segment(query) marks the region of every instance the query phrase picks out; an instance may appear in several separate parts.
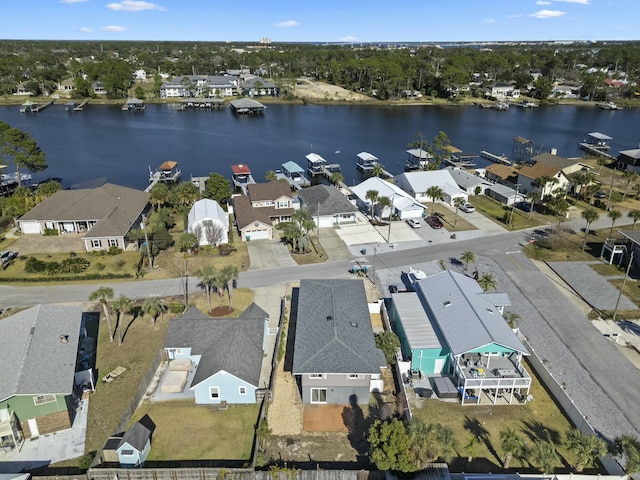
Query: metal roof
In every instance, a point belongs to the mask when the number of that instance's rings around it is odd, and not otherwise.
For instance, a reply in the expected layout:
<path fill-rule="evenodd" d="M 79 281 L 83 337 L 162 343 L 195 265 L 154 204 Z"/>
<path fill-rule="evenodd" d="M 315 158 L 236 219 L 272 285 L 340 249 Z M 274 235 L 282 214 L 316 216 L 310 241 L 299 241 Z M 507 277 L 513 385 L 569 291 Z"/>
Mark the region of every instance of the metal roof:
<path fill-rule="evenodd" d="M 251 170 L 249 168 L 246 164 L 239 164 L 235 165 L 232 165 L 231 167 L 233 174 L 251 174 Z"/>
<path fill-rule="evenodd" d="M 319 155 L 314 153 L 309 153 L 306 157 L 310 163 L 326 163 L 325 159 Z"/>
<path fill-rule="evenodd" d="M 373 155 L 367 152 L 363 152 L 365 151 L 358 153 L 357 155 L 361 160 L 366 161 L 378 161 L 379 159 Z"/>
<path fill-rule="evenodd" d="M 392 300 L 395 308 L 398 313 L 407 341 L 411 350 L 431 348 L 440 348 L 444 345 L 439 339 L 433 326 L 416 292 L 404 292 L 392 294 Z"/>
<path fill-rule="evenodd" d="M 484 292 L 476 281 L 469 277 L 447 270 L 417 282 L 417 290 L 425 302 L 430 318 L 434 320 L 453 354 L 457 355 L 489 345 L 496 344 L 512 350 L 528 354 L 527 350 L 510 328 L 495 306 L 484 297 Z"/>
<path fill-rule="evenodd" d="M 298 165 L 298 164 L 292 161 L 289 161 L 283 164 L 282 163 L 282 168 L 287 171 L 291 173 L 304 173 L 304 169 Z"/>
<path fill-rule="evenodd" d="M 590 132 L 592 133 L 588 133 L 588 136 L 598 140 L 612 140 L 612 137 L 609 136 L 605 134 L 598 132 Z"/>

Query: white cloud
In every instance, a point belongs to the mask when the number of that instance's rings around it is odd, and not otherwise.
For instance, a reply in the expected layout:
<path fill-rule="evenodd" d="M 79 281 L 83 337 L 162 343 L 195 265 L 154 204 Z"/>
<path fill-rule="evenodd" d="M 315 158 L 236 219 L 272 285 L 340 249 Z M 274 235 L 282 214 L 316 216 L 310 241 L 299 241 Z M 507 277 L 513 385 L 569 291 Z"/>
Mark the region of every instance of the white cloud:
<path fill-rule="evenodd" d="M 88 0 L 60 0 L 62 4 L 63 3 L 68 4 L 83 3 L 87 1 Z"/>
<path fill-rule="evenodd" d="M 148 2 L 141 0 L 121 0 L 120 2 L 110 3 L 106 5 L 106 9 L 107 8 L 114 11 L 137 12 L 149 10 L 157 10 L 164 11 L 165 8 L 157 4 Z"/>
<path fill-rule="evenodd" d="M 122 32 L 127 30 L 127 28 L 122 26 L 106 26 L 102 28 L 103 31 L 116 32 Z"/>
<path fill-rule="evenodd" d="M 93 29 L 86 27 L 81 27 L 80 30 L 80 32 L 85 33 L 92 33 L 93 31 Z"/>
<path fill-rule="evenodd" d="M 495 19 L 491 18 L 486 18 L 488 19 L 483 19 L 483 23 L 487 23 L 492 24 L 490 23 L 495 23 Z"/>
<path fill-rule="evenodd" d="M 539 11 L 529 15 L 531 17 L 540 19 L 555 18 L 562 16 L 566 14 L 566 12 L 553 10 L 541 10 Z"/>
<path fill-rule="evenodd" d="M 342 42 L 354 42 L 358 40 L 355 36 L 349 35 L 346 36 L 339 39 Z"/>
<path fill-rule="evenodd" d="M 558 2 L 572 3 L 584 5 L 589 5 L 591 0 L 554 0 Z"/>
<path fill-rule="evenodd" d="M 507 18 L 520 18 L 524 15 L 520 14 L 509 14 L 511 15 L 506 15 Z"/>
<path fill-rule="evenodd" d="M 294 20 L 290 20 L 286 21 L 280 22 L 276 24 L 276 27 L 283 28 L 287 28 L 299 26 L 299 22 Z"/>
<path fill-rule="evenodd" d="M 550 1 L 543 0 L 539 0 L 535 3 L 538 5 L 542 6 L 546 6 L 551 5 L 552 2 Z"/>

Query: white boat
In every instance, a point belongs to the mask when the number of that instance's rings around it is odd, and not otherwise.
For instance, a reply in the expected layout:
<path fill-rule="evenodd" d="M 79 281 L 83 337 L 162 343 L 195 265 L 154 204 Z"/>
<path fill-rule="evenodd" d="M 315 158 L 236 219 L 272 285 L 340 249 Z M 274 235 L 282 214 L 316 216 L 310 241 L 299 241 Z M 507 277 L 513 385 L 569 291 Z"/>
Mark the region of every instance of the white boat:
<path fill-rule="evenodd" d="M 598 102 L 600 103 L 596 103 L 596 106 L 601 109 L 606 110 L 617 110 L 619 107 L 613 102 Z"/>

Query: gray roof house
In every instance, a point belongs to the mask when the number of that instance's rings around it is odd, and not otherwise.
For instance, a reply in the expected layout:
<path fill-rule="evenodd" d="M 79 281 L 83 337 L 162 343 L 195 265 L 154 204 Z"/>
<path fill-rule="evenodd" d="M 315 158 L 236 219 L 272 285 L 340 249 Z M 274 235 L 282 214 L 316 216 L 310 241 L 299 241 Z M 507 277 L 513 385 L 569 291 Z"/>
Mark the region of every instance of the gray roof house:
<path fill-rule="evenodd" d="M 8 410 L 10 417 L 16 416 L 21 426 L 24 438 L 34 437 L 70 428 L 72 420 L 69 409 L 74 387 L 74 378 L 78 358 L 79 344 L 82 337 L 83 308 L 76 306 L 48 305 L 38 305 L 10 316 L 0 321 L 0 403 L 0 410 Z"/>
<path fill-rule="evenodd" d="M 357 215 L 358 209 L 349 201 L 345 195 L 335 188 L 324 185 L 317 185 L 300 190 L 298 197 L 301 202 L 302 207 L 307 210 L 312 217 L 314 221 L 320 228 L 327 227 L 332 227 L 343 224 L 352 224 L 357 222 Z"/>
<path fill-rule="evenodd" d="M 202 404 L 239 403 L 255 403 L 259 383 L 267 332 L 268 314 L 257 305 L 252 304 L 236 318 L 211 318 L 194 307 L 187 310 L 183 317 L 170 321 L 165 347 L 170 360 L 188 360 L 195 370 L 187 387 L 194 393 L 196 403 Z M 177 377 L 183 375 L 181 385 L 185 385 L 190 371 L 173 370 L 170 362 L 169 373 Z"/>
<path fill-rule="evenodd" d="M 104 462 L 118 462 L 122 468 L 133 468 L 142 466 L 150 453 L 152 436 L 156 426 L 149 416 L 146 414 L 127 431 L 109 438 L 102 453 Z"/>
<path fill-rule="evenodd" d="M 454 180 L 459 188 L 469 195 L 484 194 L 485 190 L 493 184 L 487 180 L 477 175 L 474 175 L 464 170 L 457 167 L 447 167 L 446 170 L 448 170 Z"/>
<path fill-rule="evenodd" d="M 293 362 L 293 373 L 300 381 L 303 404 L 368 404 L 371 392 L 382 391 L 381 368 L 386 368 L 386 361 L 382 352 L 376 347 L 368 307 L 363 280 L 316 280 L 302 279 L 298 291 Z"/>
<path fill-rule="evenodd" d="M 149 194 L 132 188 L 108 183 L 100 187 L 91 189 L 60 190 L 49 197 L 18 219 L 20 230 L 25 234 L 43 234 L 48 230 L 55 230 L 59 234 L 84 234 L 84 244 L 87 251 L 107 250 L 113 246 L 125 250 L 128 244 L 126 236 L 131 229 L 139 226 L 143 214 L 150 210 Z"/>

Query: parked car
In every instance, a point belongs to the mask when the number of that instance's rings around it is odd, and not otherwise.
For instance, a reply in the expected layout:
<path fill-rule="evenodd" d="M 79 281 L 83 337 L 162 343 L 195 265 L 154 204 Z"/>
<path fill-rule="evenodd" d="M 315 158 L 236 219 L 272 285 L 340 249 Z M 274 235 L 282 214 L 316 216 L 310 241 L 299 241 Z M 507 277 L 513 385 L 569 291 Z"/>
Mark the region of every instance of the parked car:
<path fill-rule="evenodd" d="M 515 202 L 515 207 L 525 212 L 530 212 L 531 210 L 531 204 L 530 204 L 526 202 L 517 202 L 516 204 Z"/>
<path fill-rule="evenodd" d="M 406 223 L 413 228 L 419 228 L 421 227 L 421 223 L 417 220 L 411 218 L 406 220 Z"/>
<path fill-rule="evenodd" d="M 594 196 L 595 198 L 602 199 L 607 197 L 607 195 L 604 191 L 600 191 L 594 194 Z"/>
<path fill-rule="evenodd" d="M 9 263 L 15 259 L 18 255 L 18 252 L 12 251 L 1 251 L 0 254 L 0 265 L 4 268 L 9 265 Z"/>
<path fill-rule="evenodd" d="M 466 213 L 470 213 L 475 212 L 475 208 L 470 203 L 466 203 L 461 206 L 460 205 L 460 210 Z"/>
<path fill-rule="evenodd" d="M 432 215 L 428 217 L 427 216 L 426 221 L 431 227 L 435 229 L 439 229 L 443 228 L 443 224 L 438 216 L 434 215 Z"/>

